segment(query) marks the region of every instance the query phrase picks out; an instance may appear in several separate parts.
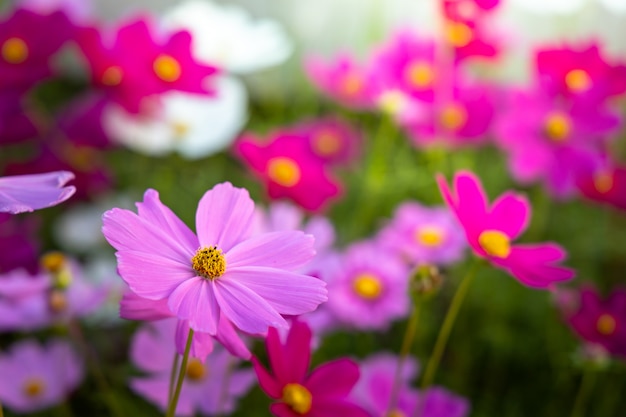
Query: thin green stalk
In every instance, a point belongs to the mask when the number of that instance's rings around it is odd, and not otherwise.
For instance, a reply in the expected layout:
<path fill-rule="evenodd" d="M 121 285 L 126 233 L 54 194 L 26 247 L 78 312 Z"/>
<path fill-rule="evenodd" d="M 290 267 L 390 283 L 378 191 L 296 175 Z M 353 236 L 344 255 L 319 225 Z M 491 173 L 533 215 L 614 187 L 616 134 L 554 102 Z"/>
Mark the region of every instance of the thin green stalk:
<path fill-rule="evenodd" d="M 168 391 L 168 404 L 170 403 L 172 398 L 174 387 L 175 380 L 176 376 L 176 372 L 177 372 L 180 359 L 180 355 L 176 352 L 175 351 L 171 370 L 170 375 Z"/>
<path fill-rule="evenodd" d="M 452 329 L 453 325 L 470 286 L 481 263 L 478 259 L 473 265 L 461 282 L 454 296 L 446 314 L 443 324 L 439 332 L 432 355 L 429 359 L 424 375 L 421 386 L 424 391 L 432 384 Z"/>
<path fill-rule="evenodd" d="M 3 417 L 4 415 L 1 401 L 0 403 L 0 417 Z"/>
<path fill-rule="evenodd" d="M 169 403 L 167 412 L 165 417 L 174 417 L 183 382 L 184 381 L 186 372 L 190 349 L 192 344 L 194 331 L 190 329 L 180 369 L 176 386 L 172 399 Z"/>
<path fill-rule="evenodd" d="M 402 369 L 412 347 L 415 338 L 420 312 L 421 302 L 414 300 L 413 303 L 413 307 L 404 336 L 401 348 L 398 364 L 396 368 L 395 376 L 387 412 L 389 416 L 397 407 L 400 388 L 402 380 Z"/>
<path fill-rule="evenodd" d="M 582 379 L 579 388 L 574 404 L 574 406 L 572 410 L 571 417 L 579 417 L 585 415 L 585 410 L 588 398 L 595 380 L 595 374 L 590 367 L 586 367 L 583 371 Z"/>

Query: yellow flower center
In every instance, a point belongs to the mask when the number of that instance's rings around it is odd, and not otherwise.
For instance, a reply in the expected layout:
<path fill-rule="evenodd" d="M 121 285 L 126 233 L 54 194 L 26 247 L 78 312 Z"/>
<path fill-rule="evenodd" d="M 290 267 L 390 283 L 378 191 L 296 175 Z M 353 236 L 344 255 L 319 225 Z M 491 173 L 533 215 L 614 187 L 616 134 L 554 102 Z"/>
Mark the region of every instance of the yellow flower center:
<path fill-rule="evenodd" d="M 568 72 L 565 77 L 565 81 L 567 86 L 571 91 L 576 92 L 580 92 L 588 90 L 592 84 L 592 80 L 586 71 L 579 69 L 575 69 Z"/>
<path fill-rule="evenodd" d="M 312 145 L 313 149 L 318 155 L 323 156 L 330 156 L 336 154 L 340 150 L 341 146 L 340 140 L 337 135 L 333 132 L 329 131 L 322 131 L 314 136 L 312 141 Z"/>
<path fill-rule="evenodd" d="M 567 140 L 570 134 L 571 130 L 571 122 L 569 116 L 563 113 L 559 112 L 554 112 L 547 117 L 545 123 L 544 127 L 546 136 L 553 141 L 558 143 L 563 142 Z"/>
<path fill-rule="evenodd" d="M 41 378 L 34 377 L 27 379 L 23 385 L 22 389 L 24 394 L 28 397 L 33 398 L 38 397 L 44 392 L 45 388 L 45 382 Z"/>
<path fill-rule="evenodd" d="M 593 177 L 593 183 L 596 190 L 600 193 L 604 194 L 609 192 L 613 188 L 614 182 L 613 174 L 610 172 L 604 171 L 600 171 L 595 173 Z"/>
<path fill-rule="evenodd" d="M 195 358 L 191 358 L 188 362 L 186 372 L 186 376 L 189 380 L 194 381 L 199 381 L 205 378 L 207 373 L 207 370 L 204 364 Z"/>
<path fill-rule="evenodd" d="M 176 59 L 169 55 L 161 54 L 154 60 L 153 68 L 157 76 L 162 80 L 168 82 L 175 82 L 180 78 L 181 74 L 181 67 L 179 63 Z"/>
<path fill-rule="evenodd" d="M 396 409 L 394 410 L 393 410 L 388 413 L 387 413 L 386 417 L 406 417 L 406 414 L 401 411 L 397 409 Z"/>
<path fill-rule="evenodd" d="M 171 126 L 175 139 L 179 139 L 179 140 L 183 138 L 189 133 L 190 129 L 189 125 L 186 123 L 178 121 L 171 123 Z"/>
<path fill-rule="evenodd" d="M 285 187 L 291 187 L 295 185 L 300 181 L 301 173 L 299 166 L 294 160 L 286 157 L 276 157 L 269 160 L 267 166 L 267 174 L 271 180 Z"/>
<path fill-rule="evenodd" d="M 122 79 L 123 74 L 122 69 L 118 66 L 111 66 L 106 69 L 103 73 L 101 79 L 102 84 L 109 86 L 115 86 L 120 84 Z"/>
<path fill-rule="evenodd" d="M 223 275 L 226 269 L 226 260 L 221 250 L 217 248 L 217 246 L 207 248 L 207 247 L 198 250 L 192 259 L 192 268 L 202 277 L 213 280 Z"/>
<path fill-rule="evenodd" d="M 480 233 L 478 240 L 481 247 L 488 255 L 499 258 L 507 258 L 511 251 L 509 237 L 500 231 L 496 230 L 487 230 Z"/>
<path fill-rule="evenodd" d="M 23 40 L 18 38 L 13 37 L 6 40 L 2 45 L 1 52 L 2 56 L 6 62 L 13 64 L 19 64 L 24 62 L 28 57 L 29 52 L 28 47 Z"/>
<path fill-rule="evenodd" d="M 447 129 L 452 131 L 457 130 L 463 126 L 466 122 L 467 118 L 467 113 L 464 107 L 460 105 L 456 104 L 448 104 L 440 111 L 439 116 L 439 121 L 442 126 Z"/>
<path fill-rule="evenodd" d="M 340 90 L 344 95 L 349 96 L 353 96 L 359 93 L 363 90 L 364 84 L 363 80 L 359 75 L 349 73 L 345 75 L 342 79 L 340 83 Z"/>
<path fill-rule="evenodd" d="M 420 89 L 428 87 L 432 85 L 434 77 L 432 66 L 428 62 L 420 61 L 415 61 L 410 64 L 405 70 L 405 76 L 411 85 L 416 88 Z"/>
<path fill-rule="evenodd" d="M 444 239 L 444 234 L 442 230 L 438 227 L 434 226 L 425 226 L 417 228 L 415 235 L 416 239 L 421 245 L 431 247 L 435 247 L 441 245 Z"/>
<path fill-rule="evenodd" d="M 446 35 L 448 42 L 452 45 L 457 48 L 465 47 L 469 44 L 473 37 L 472 29 L 465 24 L 458 22 L 448 22 L 446 26 Z"/>
<path fill-rule="evenodd" d="M 312 403 L 312 396 L 309 390 L 305 387 L 296 383 L 289 383 L 283 388 L 282 397 L 282 401 L 290 407 L 296 413 L 303 415 L 310 411 Z"/>
<path fill-rule="evenodd" d="M 40 263 L 43 269 L 47 271 L 52 273 L 56 273 L 62 270 L 65 266 L 66 258 L 64 254 L 57 251 L 45 253 L 40 259 Z"/>
<path fill-rule="evenodd" d="M 380 280 L 377 276 L 370 273 L 362 273 L 355 278 L 353 282 L 353 288 L 356 294 L 363 298 L 367 300 L 373 300 L 379 297 L 383 289 L 382 284 Z"/>
<path fill-rule="evenodd" d="M 602 314 L 598 319 L 596 324 L 596 328 L 599 333 L 603 335 L 608 336 L 612 335 L 615 331 L 616 327 L 616 320 L 612 315 L 608 314 Z"/>
<path fill-rule="evenodd" d="M 66 310 L 68 306 L 68 301 L 64 291 L 54 289 L 49 294 L 48 301 L 48 305 L 50 309 L 53 313 L 60 313 Z"/>

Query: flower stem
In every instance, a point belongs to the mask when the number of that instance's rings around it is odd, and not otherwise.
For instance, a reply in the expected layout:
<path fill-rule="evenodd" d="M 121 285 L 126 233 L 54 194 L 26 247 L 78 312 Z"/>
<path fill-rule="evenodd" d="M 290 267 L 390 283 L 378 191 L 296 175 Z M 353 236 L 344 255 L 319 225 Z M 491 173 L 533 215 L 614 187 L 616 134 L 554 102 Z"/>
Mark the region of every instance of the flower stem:
<path fill-rule="evenodd" d="M 168 404 L 170 403 L 172 398 L 174 387 L 175 380 L 176 376 L 176 372 L 177 372 L 180 359 L 180 355 L 176 352 L 175 352 L 171 370 L 170 375 L 168 391 Z"/>
<path fill-rule="evenodd" d="M 442 327 L 440 329 L 431 357 L 429 358 L 422 382 L 421 387 L 424 391 L 432 384 L 454 323 L 471 283 L 475 276 L 481 262 L 478 259 L 473 265 L 461 282 L 454 296 L 446 314 Z"/>
<path fill-rule="evenodd" d="M 402 369 L 412 347 L 415 338 L 420 312 L 421 302 L 414 300 L 413 303 L 413 307 L 404 336 L 401 348 L 399 360 L 397 365 L 391 394 L 387 412 L 387 415 L 391 415 L 393 411 L 397 408 L 398 399 L 402 377 Z"/>
<path fill-rule="evenodd" d="M 585 415 L 585 407 L 592 387 L 595 379 L 595 375 L 593 371 L 590 367 L 586 367 L 583 371 L 582 379 L 579 388 L 574 404 L 574 406 L 572 410 L 571 417 L 579 417 Z"/>
<path fill-rule="evenodd" d="M 172 397 L 169 403 L 167 412 L 165 417 L 174 417 L 183 382 L 185 377 L 189 355 L 193 339 L 194 330 L 190 328 L 189 332 L 183 357 L 175 389 Z"/>
<path fill-rule="evenodd" d="M 0 417 L 3 417 L 4 415 L 1 401 L 0 403 Z"/>

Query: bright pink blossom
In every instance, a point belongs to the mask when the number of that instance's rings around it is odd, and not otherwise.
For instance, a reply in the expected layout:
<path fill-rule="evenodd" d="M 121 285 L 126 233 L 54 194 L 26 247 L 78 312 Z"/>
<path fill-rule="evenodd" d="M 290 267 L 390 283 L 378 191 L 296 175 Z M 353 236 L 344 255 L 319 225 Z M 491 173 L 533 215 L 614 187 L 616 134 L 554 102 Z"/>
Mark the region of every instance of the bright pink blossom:
<path fill-rule="evenodd" d="M 594 201 L 611 205 L 621 210 L 626 210 L 626 167 L 622 166 L 615 166 L 606 162 L 592 171 L 583 172 L 577 179 L 577 185 L 580 192 L 587 198 Z"/>
<path fill-rule="evenodd" d="M 303 135 L 308 144 L 312 154 L 321 160 L 327 163 L 341 165 L 348 165 L 355 162 L 360 153 L 363 140 L 361 133 L 345 121 L 332 117 L 313 120 L 299 124 L 293 127 L 295 131 Z"/>
<path fill-rule="evenodd" d="M 167 300 L 168 309 L 181 320 L 188 320 L 191 329 L 212 335 L 218 334 L 220 318 L 224 317 L 245 333 L 262 334 L 270 327 L 286 327 L 287 323 L 281 314 L 296 315 L 311 311 L 327 299 L 325 285 L 321 280 L 294 272 L 314 256 L 312 237 L 296 231 L 269 233 L 251 238 L 254 204 L 246 190 L 233 187 L 230 183 L 222 183 L 207 191 L 200 201 L 196 214 L 197 236 L 167 207 L 161 203 L 157 192 L 150 189 L 146 191 L 143 202 L 137 203 L 138 213 L 116 208 L 103 214 L 103 232 L 107 240 L 117 250 L 118 272 L 134 293 L 149 300 Z"/>
<path fill-rule="evenodd" d="M 65 171 L 58 171 L 41 174 L 10 176 L 0 177 L 0 212 L 8 212 L 14 214 L 25 212 L 31 212 L 38 209 L 45 208 L 56 205 L 68 199 L 75 193 L 76 189 L 74 186 L 65 186 L 67 182 L 75 178 L 73 173 Z"/>
<path fill-rule="evenodd" d="M 294 321 L 285 342 L 281 343 L 280 337 L 276 329 L 270 328 L 266 342 L 266 346 L 272 370 L 271 375 L 254 356 L 252 360 L 261 388 L 270 398 L 278 401 L 270 406 L 270 410 L 276 417 L 370 417 L 367 412 L 351 402 L 347 398 L 359 378 L 359 369 L 357 364 L 351 360 L 343 358 L 322 364 L 310 373 L 308 371 L 311 353 L 311 331 L 305 323 Z"/>
<path fill-rule="evenodd" d="M 444 177 L 440 175 L 436 178 L 444 200 L 454 213 L 465 231 L 468 242 L 475 254 L 487 260 L 494 266 L 505 270 L 527 287 L 548 288 L 554 283 L 571 279 L 575 272 L 557 264 L 566 258 L 566 252 L 558 245 L 554 243 L 530 244 L 511 244 L 527 227 L 530 215 L 530 206 L 526 198 L 509 191 L 503 194 L 490 206 L 479 179 L 472 173 L 463 171 L 455 174 L 453 190 L 449 189 Z"/>

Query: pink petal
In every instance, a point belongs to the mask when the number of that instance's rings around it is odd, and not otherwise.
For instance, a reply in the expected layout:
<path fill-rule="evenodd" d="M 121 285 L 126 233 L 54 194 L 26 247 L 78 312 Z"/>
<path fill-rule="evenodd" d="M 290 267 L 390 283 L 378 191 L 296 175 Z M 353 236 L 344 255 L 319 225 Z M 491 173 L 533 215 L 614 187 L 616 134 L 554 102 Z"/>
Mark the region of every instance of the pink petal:
<path fill-rule="evenodd" d="M 135 378 L 130 381 L 130 387 L 137 393 L 156 405 L 162 410 L 165 411 L 167 407 L 169 386 L 169 375 L 166 373 L 152 377 L 142 378 Z M 194 405 L 192 402 L 190 394 L 183 383 L 183 385 L 176 410 L 176 416 L 184 417 L 189 416 L 193 416 L 194 412 Z"/>
<path fill-rule="evenodd" d="M 294 320 L 289 331 L 284 349 L 286 369 L 286 380 L 300 383 L 304 381 L 310 364 L 311 350 L 311 342 L 312 334 L 310 328 L 306 323 Z"/>
<path fill-rule="evenodd" d="M 281 342 L 280 336 L 276 328 L 270 327 L 268 330 L 266 341 L 266 348 L 270 364 L 273 372 L 277 380 L 285 384 L 291 382 L 302 382 L 301 380 L 293 381 L 288 378 L 290 365 L 285 354 L 285 348 Z"/>
<path fill-rule="evenodd" d="M 251 360 L 253 367 L 258 379 L 261 389 L 269 396 L 274 399 L 280 399 L 282 396 L 282 385 L 279 381 L 275 380 L 263 366 L 256 357 L 252 357 Z"/>
<path fill-rule="evenodd" d="M 523 196 L 517 195 L 511 192 L 505 192 L 494 202 L 488 215 L 484 225 L 484 229 L 493 229 L 501 231 L 506 234 L 512 239 L 516 239 L 527 226 L 530 215 L 530 205 L 527 199 Z"/>
<path fill-rule="evenodd" d="M 283 403 L 275 403 L 270 405 L 270 412 L 274 414 L 275 416 L 280 417 L 302 417 L 302 415 L 293 411 L 289 406 Z M 310 413 L 306 414 L 307 417 L 311 415 Z"/>
<path fill-rule="evenodd" d="M 265 333 L 269 327 L 287 327 L 287 323 L 269 303 L 250 289 L 234 280 L 220 279 L 216 279 L 215 296 L 223 314 L 237 327 L 241 330 L 245 332 L 254 334 L 259 333 Z"/>
<path fill-rule="evenodd" d="M 314 403 L 313 407 L 310 413 L 307 414 L 307 417 L 372 417 L 369 413 L 357 405 L 344 401 L 335 401 L 331 402 L 325 402 L 318 404 Z"/>
<path fill-rule="evenodd" d="M 241 267 L 229 269 L 220 280 L 224 283 L 235 282 L 253 292 L 271 306 L 273 310 L 281 314 L 292 315 L 298 315 L 316 310 L 317 306 L 327 300 L 326 283 L 320 279 L 283 270 L 265 267 Z"/>
<path fill-rule="evenodd" d="M 66 200 L 74 194 L 76 190 L 74 186 L 63 187 L 66 183 L 74 178 L 74 174 L 67 171 L 57 171 L 43 174 L 24 175 L 0 177 L 0 212 L 8 212 L 14 214 L 25 212 L 31 212 L 34 210 L 53 206 Z"/>
<path fill-rule="evenodd" d="M 345 398 L 350 392 L 359 379 L 360 374 L 358 365 L 354 361 L 347 359 L 338 359 L 321 365 L 313 371 L 307 380 L 305 385 L 311 392 L 314 398 L 318 399 L 337 398 Z"/>
<path fill-rule="evenodd" d="M 196 215 L 196 226 L 201 247 L 209 247 L 215 245 L 224 252 L 228 252 L 239 242 L 247 238 L 251 232 L 254 210 L 254 203 L 250 198 L 247 190 L 233 187 L 230 183 L 226 182 L 218 185 L 206 192 L 199 203 Z"/>
<path fill-rule="evenodd" d="M 458 213 L 459 219 L 463 225 L 470 224 L 476 221 L 476 219 L 481 219 L 486 216 L 487 208 L 487 202 L 486 195 L 481 185 L 480 181 L 473 173 L 466 171 L 461 171 L 455 175 L 454 181 L 454 185 L 457 197 Z"/>
<path fill-rule="evenodd" d="M 251 352 L 239 335 L 230 321 L 221 315 L 219 320 L 217 333 L 215 337 L 231 354 L 246 360 L 249 360 L 251 356 Z"/>
<path fill-rule="evenodd" d="M 548 288 L 554 283 L 571 279 L 574 275 L 574 271 L 568 268 L 548 264 L 560 261 L 564 258 L 564 251 L 558 245 L 552 244 L 542 245 L 514 246 L 507 260 L 497 263 L 501 265 L 525 285 L 537 288 Z"/>
<path fill-rule="evenodd" d="M 255 237 L 246 240 L 238 244 L 228 251 L 227 256 L 227 264 L 229 268 L 241 266 L 263 266 L 293 270 L 302 266 L 312 259 L 315 254 L 314 248 L 314 238 L 299 231 L 280 231 L 282 232 L 265 233 Z"/>
<path fill-rule="evenodd" d="M 165 320 L 140 327 L 133 337 L 130 354 L 132 361 L 137 367 L 143 371 L 153 373 L 165 373 L 170 371 L 173 362 L 175 351 L 170 341 L 168 344 L 163 344 L 166 335 L 170 337 L 174 334 L 174 329 L 177 323 L 172 319 L 170 320 Z"/>
<path fill-rule="evenodd" d="M 195 277 L 185 281 L 176 287 L 169 297 L 168 304 L 171 311 L 180 319 L 189 320 L 189 326 L 196 331 L 215 335 L 217 331 L 218 323 L 220 312 L 213 283 L 203 278 Z"/>
<path fill-rule="evenodd" d="M 129 291 L 124 294 L 120 303 L 120 317 L 125 319 L 132 320 L 148 321 L 159 320 L 167 318 L 174 317 L 173 313 L 169 309 L 167 303 L 167 299 L 155 300 L 146 299 L 138 296 L 134 293 Z"/>
<path fill-rule="evenodd" d="M 195 332 L 192 340 L 192 344 L 190 350 L 190 356 L 204 361 L 209 354 L 213 351 L 213 338 L 207 333 Z M 190 328 L 188 320 L 177 320 L 175 339 L 177 354 L 184 355 L 185 350 Z"/>

